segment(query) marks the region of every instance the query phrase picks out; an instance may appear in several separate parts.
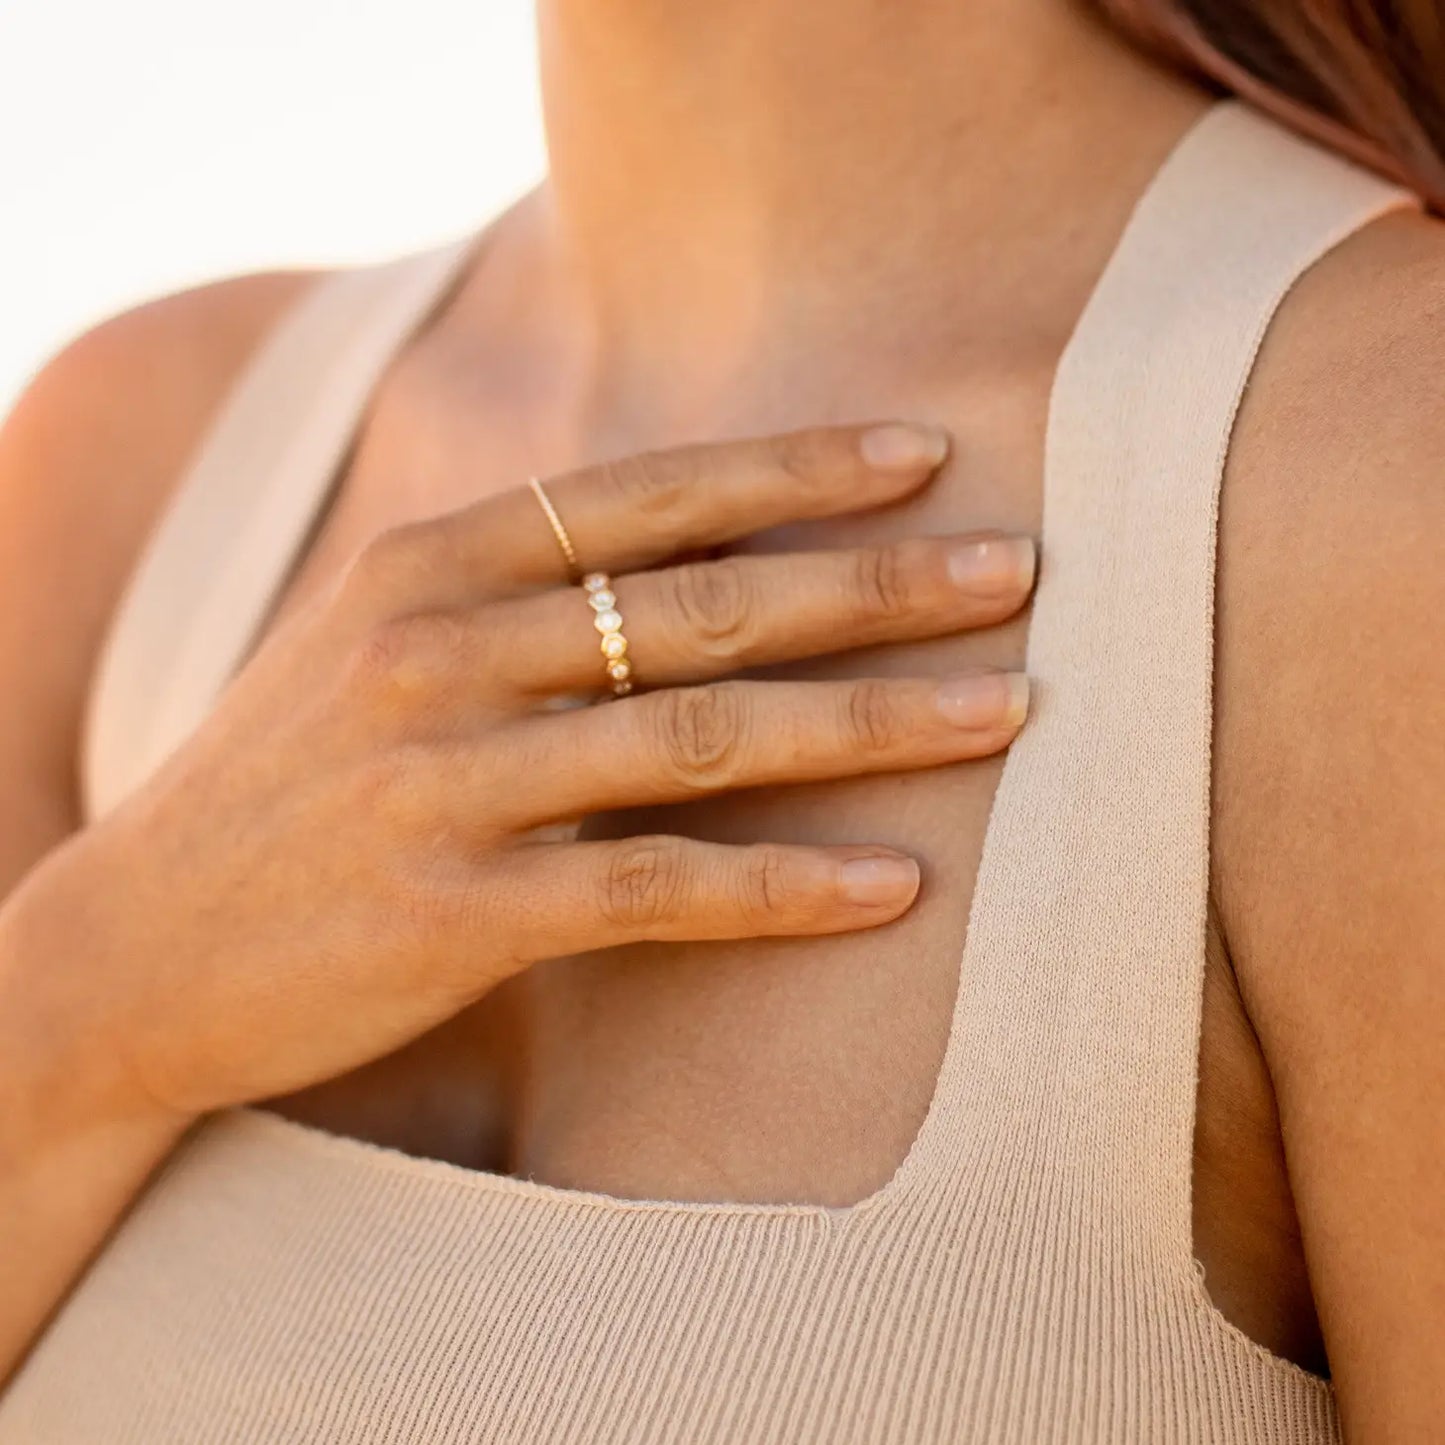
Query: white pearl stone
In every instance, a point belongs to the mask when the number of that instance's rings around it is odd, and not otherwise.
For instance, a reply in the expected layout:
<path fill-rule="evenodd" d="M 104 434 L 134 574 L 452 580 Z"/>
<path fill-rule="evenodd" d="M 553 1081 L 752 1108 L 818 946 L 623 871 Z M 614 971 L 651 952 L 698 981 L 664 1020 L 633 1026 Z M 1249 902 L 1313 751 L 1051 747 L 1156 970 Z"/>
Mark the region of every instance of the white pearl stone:
<path fill-rule="evenodd" d="M 607 610 L 596 615 L 594 619 L 594 625 L 599 632 L 614 632 L 622 627 L 622 619 L 619 613 L 614 610 Z"/>

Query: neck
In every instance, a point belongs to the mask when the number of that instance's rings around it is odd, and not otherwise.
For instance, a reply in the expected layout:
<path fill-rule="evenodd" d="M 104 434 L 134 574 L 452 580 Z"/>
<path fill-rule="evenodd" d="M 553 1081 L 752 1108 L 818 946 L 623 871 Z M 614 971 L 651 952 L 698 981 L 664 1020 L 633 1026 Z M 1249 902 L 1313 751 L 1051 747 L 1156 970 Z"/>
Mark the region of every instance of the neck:
<path fill-rule="evenodd" d="M 632 376 L 657 404 L 659 378 L 691 388 L 695 399 L 717 394 L 739 375 L 785 374 L 803 359 L 867 351 L 924 370 L 938 357 L 1036 335 L 1047 340 L 1076 313 L 1131 200 L 1202 104 L 1198 93 L 1136 56 L 1072 0 L 541 0 L 541 52 L 551 174 L 537 206 L 552 298 L 589 359 L 581 365 L 617 393 Z"/>

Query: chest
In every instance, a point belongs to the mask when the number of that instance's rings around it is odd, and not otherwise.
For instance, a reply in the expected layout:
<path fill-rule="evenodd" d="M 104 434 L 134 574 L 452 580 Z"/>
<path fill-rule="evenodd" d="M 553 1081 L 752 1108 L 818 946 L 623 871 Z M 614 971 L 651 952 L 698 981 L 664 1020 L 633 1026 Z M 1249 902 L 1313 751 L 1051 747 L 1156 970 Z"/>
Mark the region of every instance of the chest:
<path fill-rule="evenodd" d="M 883 1184 L 906 1152 L 929 1106 L 952 1022 L 973 887 L 1003 757 L 939 769 L 749 791 L 686 806 L 588 818 L 586 838 L 658 831 L 723 841 L 876 842 L 908 850 L 924 867 L 923 893 L 905 918 L 882 930 L 821 938 L 642 946 L 547 962 L 507 985 L 447 1030 L 384 1066 L 386 1096 L 428 1100 L 409 1125 L 390 1108 L 384 1127 L 417 1152 L 460 1150 L 478 1163 L 477 1131 L 448 1116 L 427 1127 L 424 1115 L 486 1114 L 481 1162 L 508 1172 L 630 1196 L 850 1202 Z M 540 429 L 509 425 L 499 411 L 438 404 L 446 388 L 419 386 L 416 366 L 403 366 L 381 393 L 321 525 L 291 573 L 270 626 L 336 575 L 373 534 L 417 516 L 453 509 L 526 475 L 675 440 L 635 434 L 542 461 L 518 439 Z M 899 506 L 755 534 L 729 550 L 780 553 L 990 528 L 1040 535 L 1047 374 L 965 400 L 963 389 L 886 397 L 873 413 L 940 416 L 960 439 L 955 457 L 924 493 Z M 975 665 L 1022 669 L 1030 614 L 1000 626 L 887 649 L 849 649 L 771 670 L 774 677 L 933 676 Z M 713 434 L 760 432 L 801 424 L 806 398 L 768 406 L 754 402 L 716 424 Z M 361 1078 L 323 1090 L 325 1113 L 346 1116 L 344 1132 L 368 1128 Z M 870 413 L 861 403 L 833 397 L 820 419 Z M 443 1096 L 421 1080 L 442 1074 L 471 1081 Z M 645 686 L 646 657 L 634 659 Z"/>
<path fill-rule="evenodd" d="M 956 1024 L 978 871 L 1005 757 L 912 773 L 762 790 L 680 807 L 588 818 L 584 837 L 663 831 L 722 841 L 873 842 L 904 849 L 921 860 L 924 887 L 909 914 L 882 929 L 824 938 L 639 946 L 542 963 L 405 1053 L 276 1106 L 322 1127 L 479 1167 L 628 1198 L 851 1204 L 884 1187 L 908 1154 L 931 1107 Z M 1209 951 L 1201 1037 L 1195 1244 L 1216 1288 L 1248 1273 L 1238 1292 L 1278 1324 L 1296 1253 L 1270 1088 L 1220 947 Z M 271 624 L 330 579 L 375 532 L 588 458 L 562 446 L 540 458 L 533 429 L 417 396 L 414 378 L 382 394 L 325 520 L 289 579 Z M 1048 377 L 1030 383 L 882 397 L 870 407 L 833 399 L 842 414 L 934 415 L 960 439 L 950 466 L 919 499 L 885 512 L 772 531 L 743 541 L 735 550 L 780 552 L 992 527 L 1040 536 L 1043 570 L 1050 559 L 1041 477 Z M 963 665 L 1024 668 L 1031 617 L 1028 612 L 1000 627 L 887 650 L 846 651 L 772 671 L 774 676 L 935 675 Z M 773 413 L 764 405 L 719 425 L 741 435 L 832 417 L 799 416 L 795 398 Z M 668 437 L 613 438 L 613 451 L 668 444 Z M 1248 1253 L 1238 1241 L 1262 1234 L 1270 1242 Z"/>

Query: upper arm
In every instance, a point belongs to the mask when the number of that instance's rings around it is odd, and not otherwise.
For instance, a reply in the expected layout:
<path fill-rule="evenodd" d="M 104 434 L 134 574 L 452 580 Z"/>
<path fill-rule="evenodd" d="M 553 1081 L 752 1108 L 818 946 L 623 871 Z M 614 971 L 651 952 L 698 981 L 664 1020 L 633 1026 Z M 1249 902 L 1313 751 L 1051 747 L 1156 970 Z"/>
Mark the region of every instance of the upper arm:
<path fill-rule="evenodd" d="M 310 272 L 237 277 L 164 298 L 107 320 L 66 347 L 36 376 L 0 429 L 0 714 L 0 901 L 32 864 L 80 824 L 76 751 L 90 675 L 109 620 L 147 535 L 214 410 L 265 329 L 310 279 Z"/>
<path fill-rule="evenodd" d="M 1445 225 L 1399 217 L 1371 228 L 1311 272 L 1287 306 L 1265 350 L 1237 432 L 1224 498 L 1220 583 L 1216 811 L 1225 920 L 1244 996 L 1272 1073 L 1309 1269 L 1347 1432 L 1352 1441 L 1433 1439 L 1445 1410 L 1445 894 L 1445 355 Z"/>

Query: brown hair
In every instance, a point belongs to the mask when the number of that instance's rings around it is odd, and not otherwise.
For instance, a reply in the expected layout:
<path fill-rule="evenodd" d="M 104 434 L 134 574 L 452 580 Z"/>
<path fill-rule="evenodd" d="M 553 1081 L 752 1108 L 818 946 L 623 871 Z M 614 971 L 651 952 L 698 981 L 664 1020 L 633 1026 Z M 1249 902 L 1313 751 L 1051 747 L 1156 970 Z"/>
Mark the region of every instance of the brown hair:
<path fill-rule="evenodd" d="M 1136 38 L 1168 59 L 1202 73 L 1333 146 L 1410 184 L 1439 208 L 1445 208 L 1445 0 L 1095 0 L 1102 10 Z"/>

